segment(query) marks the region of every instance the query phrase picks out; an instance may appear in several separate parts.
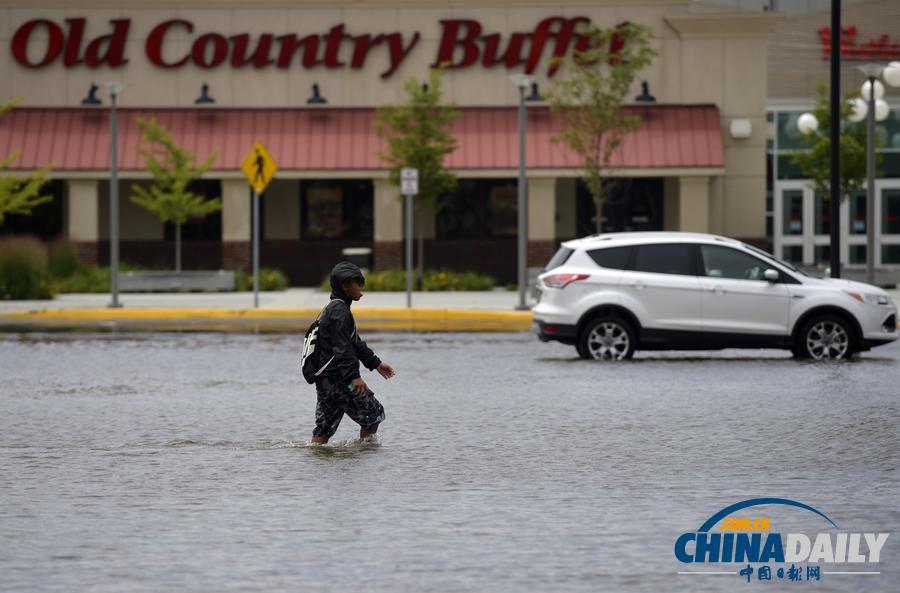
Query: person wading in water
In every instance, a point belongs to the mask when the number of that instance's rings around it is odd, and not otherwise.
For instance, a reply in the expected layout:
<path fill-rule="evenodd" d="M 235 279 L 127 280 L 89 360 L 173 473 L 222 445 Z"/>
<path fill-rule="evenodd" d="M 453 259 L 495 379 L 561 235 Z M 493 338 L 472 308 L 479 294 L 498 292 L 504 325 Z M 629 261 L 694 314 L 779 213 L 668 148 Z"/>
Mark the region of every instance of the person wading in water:
<path fill-rule="evenodd" d="M 377 370 L 380 375 L 386 379 L 393 377 L 395 372 L 391 366 L 381 361 L 358 335 L 354 318 L 351 311 L 351 302 L 360 300 L 365 281 L 361 269 L 350 262 L 340 262 L 332 270 L 330 281 L 332 290 L 331 300 L 320 316 L 318 340 L 322 361 L 329 361 L 320 378 L 316 382 L 317 402 L 312 444 L 326 444 L 337 430 L 345 413 L 360 426 L 360 440 L 376 433 L 379 425 L 385 418 L 384 409 L 360 375 L 359 368 L 360 361 L 370 371 Z"/>

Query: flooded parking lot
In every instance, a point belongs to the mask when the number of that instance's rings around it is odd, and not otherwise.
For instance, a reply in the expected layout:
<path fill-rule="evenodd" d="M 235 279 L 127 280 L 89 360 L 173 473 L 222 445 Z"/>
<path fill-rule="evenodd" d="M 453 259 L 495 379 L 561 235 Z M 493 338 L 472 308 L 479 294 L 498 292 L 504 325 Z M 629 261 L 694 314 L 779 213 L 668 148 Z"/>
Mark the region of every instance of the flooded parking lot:
<path fill-rule="evenodd" d="M 572 347 L 540 343 L 530 334 L 372 334 L 369 345 L 399 373 L 391 382 L 365 375 L 388 412 L 376 445 L 355 442 L 356 426 L 346 418 L 329 447 L 308 447 L 315 404 L 314 389 L 301 381 L 297 366 L 300 337 L 205 334 L 9 334 L 0 337 L 0 589 L 11 591 L 393 591 L 730 591 L 746 585 L 738 575 L 677 575 L 685 566 L 673 559 L 674 540 L 729 504 L 749 498 L 774 496 L 802 501 L 824 512 L 845 530 L 894 532 L 882 551 L 881 576 L 828 576 L 803 586 L 820 591 L 894 591 L 900 571 L 900 476 L 900 344 L 879 348 L 852 362 L 817 364 L 794 361 L 785 352 L 641 353 L 625 364 L 600 364 L 578 360 Z"/>

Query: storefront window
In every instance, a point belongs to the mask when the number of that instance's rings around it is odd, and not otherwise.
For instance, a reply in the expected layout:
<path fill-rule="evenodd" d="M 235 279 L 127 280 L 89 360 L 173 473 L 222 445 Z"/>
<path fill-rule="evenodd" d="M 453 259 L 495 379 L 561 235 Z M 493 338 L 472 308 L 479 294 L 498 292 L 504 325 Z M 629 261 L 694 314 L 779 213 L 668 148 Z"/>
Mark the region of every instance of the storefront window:
<path fill-rule="evenodd" d="M 900 234 L 900 189 L 886 189 L 882 191 L 882 234 Z"/>
<path fill-rule="evenodd" d="M 53 180 L 44 185 L 41 191 L 41 195 L 50 196 L 52 199 L 35 207 L 29 215 L 7 214 L 0 229 L 0 235 L 32 235 L 44 240 L 53 240 L 63 234 L 65 183 L 60 180 Z"/>
<path fill-rule="evenodd" d="M 882 263 L 887 264 L 900 264 L 900 245 L 884 245 L 882 248 Z"/>
<path fill-rule="evenodd" d="M 802 235 L 803 231 L 803 191 L 798 188 L 793 190 L 785 190 L 783 193 L 783 233 L 786 235 Z"/>
<path fill-rule="evenodd" d="M 830 262 L 830 245 L 816 245 L 814 251 L 815 257 L 815 261 L 817 264 Z"/>
<path fill-rule="evenodd" d="M 799 245 L 788 245 L 783 247 L 782 252 L 782 256 L 786 261 L 797 264 L 802 263 L 803 257 L 803 247 Z"/>
<path fill-rule="evenodd" d="M 220 241 L 222 234 L 222 214 L 220 210 L 203 217 L 189 219 L 181 227 L 181 237 L 183 241 Z M 221 182 L 217 180 L 196 180 L 189 185 L 189 191 L 208 200 L 222 197 Z M 168 222 L 164 224 L 164 238 L 168 241 L 175 241 L 175 223 Z"/>
<path fill-rule="evenodd" d="M 322 181 L 301 182 L 301 237 L 313 239 L 371 239 L 373 235 L 373 183 L 369 180 L 324 180 Z"/>
<path fill-rule="evenodd" d="M 866 264 L 866 251 L 867 249 L 865 245 L 851 245 L 849 248 L 849 252 L 850 264 Z"/>
<path fill-rule="evenodd" d="M 607 178 L 604 183 L 604 198 L 602 206 L 603 223 L 602 232 L 662 231 L 664 218 L 663 178 Z M 582 180 L 579 180 L 576 207 L 576 229 L 579 237 L 597 233 L 595 201 Z"/>
<path fill-rule="evenodd" d="M 514 237 L 517 233 L 517 202 L 518 196 L 516 179 L 462 179 L 454 191 L 442 197 L 436 219 L 436 237 L 443 239 Z"/>
<path fill-rule="evenodd" d="M 802 112 L 781 112 L 777 114 L 777 142 L 780 151 L 789 150 L 806 149 L 808 148 L 802 139 L 802 135 L 797 126 L 797 121 Z"/>

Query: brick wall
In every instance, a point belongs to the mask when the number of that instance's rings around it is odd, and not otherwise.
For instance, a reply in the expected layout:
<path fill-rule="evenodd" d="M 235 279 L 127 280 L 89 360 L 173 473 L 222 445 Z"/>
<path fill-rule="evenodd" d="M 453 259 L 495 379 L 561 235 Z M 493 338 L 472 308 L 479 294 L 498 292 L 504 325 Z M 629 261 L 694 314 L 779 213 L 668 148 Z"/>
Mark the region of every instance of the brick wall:
<path fill-rule="evenodd" d="M 251 243 L 246 241 L 238 242 L 224 242 L 220 243 L 222 268 L 228 270 L 238 270 L 251 271 L 252 261 Z"/>
<path fill-rule="evenodd" d="M 532 240 L 528 241 L 527 252 L 527 267 L 541 267 L 545 266 L 555 253 L 559 246 L 559 242 L 554 240 Z"/>
<path fill-rule="evenodd" d="M 400 241 L 384 241 L 373 243 L 374 267 L 375 270 L 382 270 L 394 268 L 400 268 L 404 266 L 404 243 Z"/>
<path fill-rule="evenodd" d="M 90 241 L 88 242 L 74 242 L 72 243 L 76 251 L 79 260 L 88 265 L 98 265 L 98 243 L 94 241 Z"/>

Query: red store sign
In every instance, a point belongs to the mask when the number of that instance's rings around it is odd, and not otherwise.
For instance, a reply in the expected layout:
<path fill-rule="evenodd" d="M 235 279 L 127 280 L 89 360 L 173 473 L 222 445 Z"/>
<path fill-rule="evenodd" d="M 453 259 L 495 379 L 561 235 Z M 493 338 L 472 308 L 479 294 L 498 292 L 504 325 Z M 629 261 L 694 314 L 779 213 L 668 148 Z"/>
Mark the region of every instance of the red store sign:
<path fill-rule="evenodd" d="M 266 33 L 253 37 L 248 32 L 228 36 L 214 32 L 205 32 L 195 35 L 195 23 L 182 19 L 171 19 L 156 25 L 148 35 L 144 49 L 146 59 L 159 68 L 174 69 L 190 64 L 207 69 L 223 66 L 288 69 L 298 61 L 304 70 L 318 67 L 362 69 L 371 51 L 387 52 L 389 65 L 379 76 L 389 78 L 416 47 L 421 37 L 419 32 L 406 33 L 350 34 L 344 24 L 334 25 L 326 33 L 301 36 L 295 34 L 277 35 Z M 485 32 L 480 22 L 469 19 L 440 20 L 441 35 L 433 67 L 443 64 L 452 69 L 476 66 L 513 68 L 524 67 L 525 72 L 534 73 L 549 47 L 551 58 L 563 58 L 570 50 L 579 51 L 587 50 L 587 39 L 576 31 L 578 23 L 590 23 L 587 17 L 550 17 L 539 22 L 531 32 L 515 32 L 505 38 L 499 33 Z M 90 39 L 85 36 L 87 22 L 85 18 L 70 18 L 62 25 L 47 19 L 35 19 L 22 24 L 12 36 L 11 53 L 18 64 L 32 69 L 43 68 L 61 60 L 66 69 L 78 66 L 119 68 L 130 62 L 125 50 L 132 19 L 110 19 L 111 31 Z M 189 51 L 181 55 L 163 57 L 168 36 L 176 32 L 194 34 Z M 46 33 L 47 44 L 39 48 L 31 48 L 33 34 L 41 29 Z M 553 77 L 558 67 L 551 59 L 546 74 Z M 613 39 L 613 51 L 622 41 Z"/>
<path fill-rule="evenodd" d="M 856 26 L 851 26 L 846 28 L 841 27 L 840 48 L 840 56 L 849 60 L 885 60 L 900 58 L 900 41 L 892 42 L 887 33 L 863 42 L 857 40 L 858 33 Z M 825 27 L 818 30 L 823 49 L 823 60 L 829 60 L 831 55 L 831 27 Z"/>

